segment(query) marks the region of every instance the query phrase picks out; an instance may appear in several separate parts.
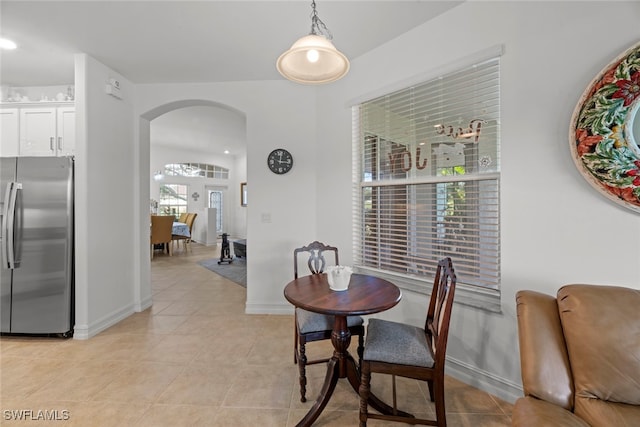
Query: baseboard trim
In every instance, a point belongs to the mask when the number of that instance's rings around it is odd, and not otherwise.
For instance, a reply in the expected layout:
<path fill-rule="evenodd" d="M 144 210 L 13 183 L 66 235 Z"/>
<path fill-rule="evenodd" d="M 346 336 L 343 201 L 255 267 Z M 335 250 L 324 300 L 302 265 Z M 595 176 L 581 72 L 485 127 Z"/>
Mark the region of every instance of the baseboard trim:
<path fill-rule="evenodd" d="M 262 314 L 285 315 L 294 315 L 294 308 L 289 304 L 258 304 L 246 303 L 245 308 L 245 314 Z"/>
<path fill-rule="evenodd" d="M 134 310 L 137 312 L 141 312 L 151 307 L 153 303 L 152 297 L 148 296 L 141 301 L 136 301 L 134 305 Z"/>
<path fill-rule="evenodd" d="M 87 340 L 128 317 L 134 313 L 134 303 L 106 315 L 89 325 L 75 325 L 73 338 L 80 340 Z"/>
<path fill-rule="evenodd" d="M 523 396 L 523 389 L 520 385 L 512 381 L 483 370 L 464 362 L 448 357 L 446 357 L 445 373 L 463 382 L 493 395 L 510 403 L 514 403 L 519 398 Z"/>

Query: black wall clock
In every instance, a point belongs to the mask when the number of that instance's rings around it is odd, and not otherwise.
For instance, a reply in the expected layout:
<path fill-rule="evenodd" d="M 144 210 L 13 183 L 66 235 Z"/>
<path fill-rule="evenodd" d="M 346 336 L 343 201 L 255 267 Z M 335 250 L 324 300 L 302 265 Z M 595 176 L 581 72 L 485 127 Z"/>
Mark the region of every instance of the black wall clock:
<path fill-rule="evenodd" d="M 293 165 L 293 158 L 290 152 L 284 149 L 275 149 L 268 155 L 267 162 L 269 169 L 273 172 L 277 174 L 284 174 L 290 171 Z"/>

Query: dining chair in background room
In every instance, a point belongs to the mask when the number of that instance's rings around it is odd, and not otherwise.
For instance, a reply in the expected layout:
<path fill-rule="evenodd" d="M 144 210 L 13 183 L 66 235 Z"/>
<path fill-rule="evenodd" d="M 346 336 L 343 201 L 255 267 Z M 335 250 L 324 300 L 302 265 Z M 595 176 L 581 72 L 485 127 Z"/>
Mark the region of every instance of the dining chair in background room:
<path fill-rule="evenodd" d="M 186 213 L 181 213 L 177 221 L 182 223 L 186 223 L 186 219 L 188 214 Z"/>
<path fill-rule="evenodd" d="M 182 241 L 183 243 L 183 248 L 186 252 L 187 246 L 191 251 L 191 246 L 190 246 L 193 227 L 197 213 L 186 213 L 185 216 L 184 223 L 186 223 L 189 230 L 189 236 L 175 235 L 172 236 L 172 241 L 177 241 L 179 246 L 179 242 Z M 178 222 L 183 222 L 182 220 Z M 181 216 L 182 218 L 182 213 Z"/>
<path fill-rule="evenodd" d="M 185 216 L 184 222 L 189 228 L 189 236 L 180 236 L 175 233 L 172 237 L 173 240 L 178 242 L 178 247 L 180 247 L 180 241 L 182 241 L 182 248 L 186 251 L 188 246 L 191 251 L 191 237 L 193 234 L 193 224 L 196 220 L 197 213 L 186 213 Z"/>
<path fill-rule="evenodd" d="M 185 221 L 185 222 L 189 228 L 189 230 L 190 234 L 191 234 L 193 227 L 193 225 L 197 216 L 197 213 L 188 213 L 186 218 Z"/>
<path fill-rule="evenodd" d="M 367 418 L 401 422 L 409 424 L 422 424 L 446 427 L 444 392 L 444 368 L 449 326 L 456 284 L 456 278 L 451 259 L 447 257 L 439 261 L 437 268 L 424 328 L 380 319 L 371 319 L 368 324 L 364 352 L 361 363 L 360 410 L 360 427 L 366 427 Z M 436 420 L 410 418 L 397 415 L 395 376 L 427 381 L 431 401 L 435 403 Z M 395 414 L 387 415 L 368 412 L 368 401 L 370 394 L 371 373 L 389 374 L 392 380 L 393 408 Z"/>
<path fill-rule="evenodd" d="M 161 244 L 168 247 L 169 255 L 172 256 L 172 233 L 173 223 L 175 219 L 174 215 L 161 216 L 151 215 L 151 234 L 150 238 L 151 248 L 151 259 L 153 259 L 154 253 L 154 245 Z"/>
<path fill-rule="evenodd" d="M 332 332 L 334 325 L 334 316 L 326 315 L 312 312 L 296 307 L 295 312 L 294 361 L 299 367 L 301 402 L 306 402 L 306 365 L 321 363 L 326 363 L 332 355 L 322 359 L 307 360 L 306 351 L 306 344 L 310 342 L 331 339 Z M 335 265 L 339 265 L 338 248 L 326 245 L 318 241 L 314 241 L 308 245 L 294 250 L 294 279 L 298 279 L 298 258 L 308 256 L 306 263 L 311 274 L 322 274 L 327 266 L 327 261 L 324 256 L 324 252 L 333 252 Z M 359 316 L 347 316 L 347 325 L 352 336 L 357 335 L 359 340 L 358 351 L 359 357 L 362 357 L 364 337 L 363 319 Z"/>

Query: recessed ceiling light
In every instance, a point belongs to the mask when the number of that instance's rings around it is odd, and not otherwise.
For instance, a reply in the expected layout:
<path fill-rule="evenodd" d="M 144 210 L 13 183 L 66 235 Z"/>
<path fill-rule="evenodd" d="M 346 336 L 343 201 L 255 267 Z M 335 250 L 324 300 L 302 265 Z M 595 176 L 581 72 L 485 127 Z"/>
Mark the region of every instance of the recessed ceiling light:
<path fill-rule="evenodd" d="M 224 150 L 224 154 L 229 154 L 230 153 L 229 150 Z"/>
<path fill-rule="evenodd" d="M 0 48 L 3 49 L 12 50 L 17 48 L 17 47 L 16 43 L 11 40 L 4 38 L 0 38 Z"/>

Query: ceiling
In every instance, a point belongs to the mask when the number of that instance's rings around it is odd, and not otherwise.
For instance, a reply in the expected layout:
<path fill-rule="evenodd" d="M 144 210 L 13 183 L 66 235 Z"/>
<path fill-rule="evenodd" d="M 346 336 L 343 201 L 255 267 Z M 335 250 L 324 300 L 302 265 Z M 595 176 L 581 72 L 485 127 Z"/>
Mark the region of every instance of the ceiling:
<path fill-rule="evenodd" d="M 0 35 L 18 43 L 18 50 L 0 52 L 0 84 L 14 87 L 64 85 L 72 84 L 74 80 L 73 53 L 85 52 L 136 84 L 241 81 L 282 79 L 275 66 L 276 60 L 293 42 L 310 31 L 311 0 L 269 1 L 219 1 L 215 0 L 183 1 L 150 0 L 140 1 L 111 0 L 107 1 L 82 0 L 66 1 L 22 1 L 1 0 L 0 5 Z M 351 59 L 361 55 L 458 5 L 463 1 L 412 0 L 364 1 L 316 0 L 317 14 L 332 33 L 335 46 Z M 155 119 L 152 125 L 163 138 L 152 138 L 152 144 L 167 146 L 178 140 L 183 148 L 220 152 L 231 145 L 230 137 L 244 132 L 244 126 L 233 121 L 216 121 L 214 117 L 219 111 L 204 107 L 166 114 L 164 120 Z M 232 147 L 231 155 L 243 154 L 245 147 Z M 184 138 L 187 125 L 192 137 Z"/>
<path fill-rule="evenodd" d="M 13 51 L 2 51 L 0 58 L 0 78 L 3 85 L 18 86 L 34 86 L 68 84 L 73 81 L 73 53 L 85 52 L 135 83 L 160 83 L 269 80 L 282 78 L 275 68 L 276 58 L 296 40 L 310 31 L 311 0 L 269 1 L 215 1 L 116 1 L 19 1 L 1 0 L 0 5 L 0 34 L 15 41 L 19 48 Z M 458 5 L 461 1 L 363 1 L 317 0 L 317 14 L 333 34 L 336 47 L 353 59 Z"/>

